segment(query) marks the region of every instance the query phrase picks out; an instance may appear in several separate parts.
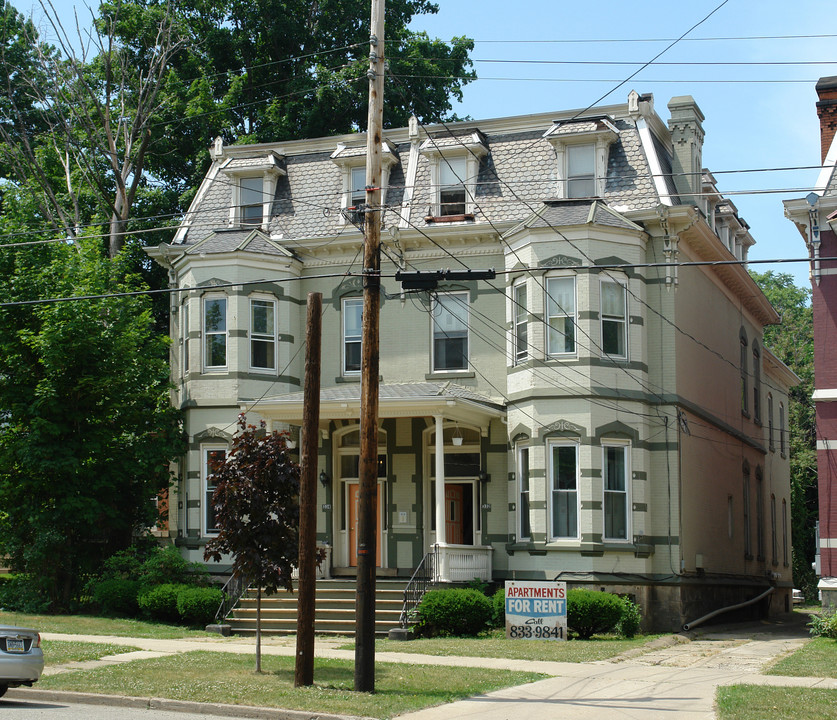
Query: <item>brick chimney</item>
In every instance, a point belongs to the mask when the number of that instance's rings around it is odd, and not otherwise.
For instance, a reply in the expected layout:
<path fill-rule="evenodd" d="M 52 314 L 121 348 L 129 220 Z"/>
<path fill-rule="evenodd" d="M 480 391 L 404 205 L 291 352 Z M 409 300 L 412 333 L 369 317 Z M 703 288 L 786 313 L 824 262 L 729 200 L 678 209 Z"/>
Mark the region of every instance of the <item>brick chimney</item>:
<path fill-rule="evenodd" d="M 820 123 L 821 141 L 821 160 L 824 162 L 837 131 L 837 76 L 822 77 L 815 86 L 819 99 L 816 106 Z"/>
<path fill-rule="evenodd" d="M 673 147 L 672 167 L 675 186 L 684 201 L 700 206 L 699 197 L 702 187 L 702 151 L 704 136 L 702 123 L 704 116 L 697 104 L 691 96 L 679 96 L 671 99 L 668 105 L 671 114 L 668 124 L 670 130 Z"/>

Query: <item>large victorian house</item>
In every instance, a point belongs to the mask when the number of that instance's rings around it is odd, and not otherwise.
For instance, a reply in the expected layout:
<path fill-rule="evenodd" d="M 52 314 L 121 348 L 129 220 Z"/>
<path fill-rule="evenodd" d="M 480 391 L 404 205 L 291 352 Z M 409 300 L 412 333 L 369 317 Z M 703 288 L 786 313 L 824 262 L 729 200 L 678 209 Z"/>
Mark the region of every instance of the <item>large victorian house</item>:
<path fill-rule="evenodd" d="M 572 111 L 386 130 L 383 151 L 383 227 L 377 564 L 381 574 L 408 578 L 429 551 L 437 554 L 440 581 L 555 579 L 635 595 L 653 627 L 674 628 L 706 612 L 766 595 L 751 612 L 787 611 L 790 597 L 789 472 L 785 421 L 788 389 L 796 378 L 762 343 L 763 328 L 779 318 L 746 271 L 749 228 L 702 165 L 703 115 L 691 96 L 672 98 L 667 123 L 654 110 L 652 97 L 631 93 L 626 103 L 582 113 Z M 171 272 L 172 401 L 184 410 L 190 449 L 177 465 L 168 532 L 189 559 L 202 559 L 203 544 L 214 532 L 210 459 L 226 452 L 239 412 L 298 438 L 302 417 L 305 299 L 309 290 L 323 293 L 323 350 L 319 439 L 318 540 L 328 551 L 326 575 L 351 574 L 356 558 L 362 228 L 365 194 L 365 135 L 347 135 L 273 144 L 211 147 L 212 164 L 173 242 L 146 251 Z M 396 272 L 496 269 L 494 280 L 440 278 L 422 290 L 410 290 L 395 278 Z"/>

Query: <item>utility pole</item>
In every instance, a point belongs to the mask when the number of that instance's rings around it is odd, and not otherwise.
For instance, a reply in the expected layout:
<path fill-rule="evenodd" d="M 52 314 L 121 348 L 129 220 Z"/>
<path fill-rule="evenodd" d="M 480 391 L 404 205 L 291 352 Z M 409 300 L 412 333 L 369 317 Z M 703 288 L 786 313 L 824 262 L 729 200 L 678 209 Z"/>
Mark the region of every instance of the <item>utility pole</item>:
<path fill-rule="evenodd" d="M 313 685 L 315 604 L 316 590 L 316 480 L 320 394 L 322 293 L 310 292 L 307 298 L 306 351 L 304 387 L 303 430 L 302 436 L 301 457 L 298 580 L 298 613 L 294 687 Z"/>
<path fill-rule="evenodd" d="M 376 586 L 378 443 L 380 278 L 381 180 L 381 150 L 383 114 L 384 68 L 384 0 L 371 0 L 371 26 L 369 68 L 369 105 L 367 134 L 365 244 L 363 262 L 364 292 L 363 298 L 359 470 L 359 494 L 357 552 L 356 638 L 354 688 L 358 692 L 373 692 L 375 688 L 375 591 Z"/>

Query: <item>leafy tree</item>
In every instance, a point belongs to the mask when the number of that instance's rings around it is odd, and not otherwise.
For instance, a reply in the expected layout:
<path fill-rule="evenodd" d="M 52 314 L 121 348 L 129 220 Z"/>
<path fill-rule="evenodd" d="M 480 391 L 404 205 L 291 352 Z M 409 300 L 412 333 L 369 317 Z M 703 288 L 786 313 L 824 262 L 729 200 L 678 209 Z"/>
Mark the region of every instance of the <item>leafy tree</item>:
<path fill-rule="evenodd" d="M 814 528 L 818 513 L 815 411 L 812 396 L 814 385 L 814 364 L 813 319 L 810 289 L 796 287 L 790 274 L 772 272 L 758 273 L 750 271 L 752 276 L 781 317 L 781 324 L 765 328 L 764 341 L 777 356 L 800 377 L 800 384 L 791 389 L 788 413 L 788 433 L 791 473 L 791 516 L 793 547 L 793 573 L 796 585 L 812 600 L 816 595 L 816 578 L 811 567 L 815 553 Z"/>
<path fill-rule="evenodd" d="M 226 553 L 231 554 L 233 575 L 257 586 L 256 672 L 261 672 L 261 590 L 270 595 L 282 588 L 292 590 L 292 569 L 298 560 L 299 486 L 299 468 L 290 456 L 286 444 L 286 433 L 265 433 L 265 423 L 261 422 L 261 429 L 246 424 L 246 417 L 240 414 L 237 432 L 224 462 L 213 469 L 213 480 L 217 486 L 212 501 L 219 533 L 207 543 L 203 557 L 219 562 Z"/>
<path fill-rule="evenodd" d="M 155 333 L 148 298 L 133 296 L 0 307 L 0 458 L 0 555 L 6 555 L 13 570 L 28 574 L 55 611 L 70 609 L 84 582 L 114 550 L 128 547 L 136 534 L 145 532 L 158 519 L 152 499 L 169 485 L 169 460 L 183 451 L 179 412 L 169 406 L 168 366 L 164 358 L 167 339 Z M 136 276 L 126 272 L 122 259 L 104 260 L 97 240 L 7 249 L 0 256 L 0 296 L 6 301 L 117 293 L 144 289 Z"/>

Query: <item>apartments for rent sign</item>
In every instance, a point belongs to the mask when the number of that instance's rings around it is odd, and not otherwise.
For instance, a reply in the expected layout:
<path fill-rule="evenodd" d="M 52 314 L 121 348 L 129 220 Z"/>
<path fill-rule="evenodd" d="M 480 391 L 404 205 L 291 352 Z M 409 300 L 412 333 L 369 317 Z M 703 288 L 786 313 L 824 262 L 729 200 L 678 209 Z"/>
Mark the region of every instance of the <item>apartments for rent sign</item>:
<path fill-rule="evenodd" d="M 567 627 L 566 583 L 553 582 L 506 581 L 505 588 L 506 638 L 562 640 L 566 639 Z"/>

